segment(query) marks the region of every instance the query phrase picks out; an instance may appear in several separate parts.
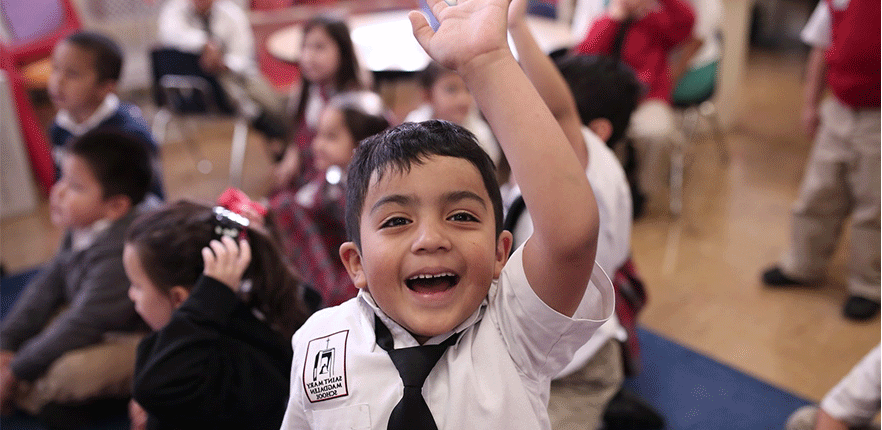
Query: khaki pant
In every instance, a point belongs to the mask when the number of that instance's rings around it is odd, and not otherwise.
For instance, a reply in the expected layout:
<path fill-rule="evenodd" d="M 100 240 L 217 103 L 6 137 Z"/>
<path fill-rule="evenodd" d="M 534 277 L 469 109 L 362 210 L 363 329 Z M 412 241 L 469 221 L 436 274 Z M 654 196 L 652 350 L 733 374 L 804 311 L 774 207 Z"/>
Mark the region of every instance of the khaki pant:
<path fill-rule="evenodd" d="M 583 368 L 573 374 L 552 382 L 548 409 L 552 429 L 559 430 L 577 429 L 582 430 L 593 430 L 600 427 L 604 410 L 612 397 L 619 391 L 624 380 L 623 366 L 621 346 L 617 340 L 611 339 L 606 342 Z"/>
<path fill-rule="evenodd" d="M 669 164 L 670 150 L 672 146 L 682 144 L 682 134 L 676 123 L 672 107 L 666 101 L 655 99 L 650 99 L 642 102 L 633 112 L 627 135 L 633 139 L 638 161 L 638 184 L 642 190 L 652 196 L 656 196 L 663 190 L 666 183 Z"/>
<path fill-rule="evenodd" d="M 78 403 L 97 398 L 126 398 L 130 396 L 135 362 L 136 348 L 143 336 L 142 334 L 117 334 L 102 343 L 70 351 L 55 360 L 44 375 L 32 382 L 21 382 L 13 400 L 17 407 L 33 415 L 38 414 L 43 407 L 50 403 Z"/>
<path fill-rule="evenodd" d="M 878 301 L 880 297 L 880 113 L 879 109 L 855 111 L 831 97 L 822 104 L 821 123 L 792 213 L 792 232 L 790 248 L 782 257 L 781 268 L 786 275 L 798 279 L 809 281 L 821 278 L 840 238 L 845 221 L 850 217 L 850 238 L 848 283 L 851 294 Z"/>
<path fill-rule="evenodd" d="M 286 104 L 285 97 L 279 94 L 266 79 L 259 73 L 243 75 L 229 72 L 218 75 L 218 81 L 240 111 L 246 118 L 253 119 L 263 112 L 275 121 L 279 121 L 284 124 L 286 112 Z"/>

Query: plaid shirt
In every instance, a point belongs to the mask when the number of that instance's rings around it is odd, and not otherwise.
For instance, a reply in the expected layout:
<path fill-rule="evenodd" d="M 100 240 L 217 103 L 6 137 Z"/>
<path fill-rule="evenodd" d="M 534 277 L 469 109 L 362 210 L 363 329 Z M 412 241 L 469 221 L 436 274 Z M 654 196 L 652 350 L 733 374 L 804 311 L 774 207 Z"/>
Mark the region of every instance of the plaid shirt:
<path fill-rule="evenodd" d="M 324 306 L 335 306 L 357 295 L 357 291 L 339 256 L 339 246 L 346 241 L 344 214 L 345 195 L 342 186 L 328 184 L 324 179 L 324 175 L 319 175 L 299 190 L 285 190 L 274 195 L 270 202 L 270 206 L 283 250 L 289 261 L 304 279 L 314 287 L 322 296 Z"/>

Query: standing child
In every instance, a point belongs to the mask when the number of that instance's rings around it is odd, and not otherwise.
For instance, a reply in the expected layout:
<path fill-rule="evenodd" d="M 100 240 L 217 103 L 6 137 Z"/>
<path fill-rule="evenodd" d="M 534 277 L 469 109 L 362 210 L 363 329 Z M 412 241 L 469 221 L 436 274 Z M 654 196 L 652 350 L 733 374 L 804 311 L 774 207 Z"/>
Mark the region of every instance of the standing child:
<path fill-rule="evenodd" d="M 53 104 L 58 111 L 50 130 L 50 134 L 56 166 L 60 167 L 64 145 L 73 139 L 93 129 L 106 128 L 128 133 L 148 143 L 152 154 L 153 177 L 150 192 L 162 200 L 164 196 L 158 147 L 139 108 L 134 105 L 122 103 L 116 93 L 116 86 L 121 74 L 123 63 L 122 51 L 116 42 L 101 34 L 90 32 L 77 32 L 60 41 L 55 47 L 52 56 L 52 69 L 48 83 L 48 92 Z"/>
<path fill-rule="evenodd" d="M 766 270 L 762 276 L 763 283 L 772 286 L 789 286 L 814 283 L 821 280 L 842 233 L 842 226 L 850 217 L 850 243 L 848 281 L 849 296 L 843 308 L 844 317 L 859 321 L 875 317 L 880 311 L 880 139 L 880 2 L 869 0 L 825 0 L 818 5 L 802 34 L 804 40 L 813 47 L 808 61 L 804 92 L 803 123 L 806 132 L 815 139 L 798 198 L 792 210 L 792 230 L 789 249 L 784 254 L 778 264 Z M 832 91 L 832 96 L 820 103 L 826 86 Z"/>
<path fill-rule="evenodd" d="M 304 25 L 300 60 L 301 84 L 298 93 L 291 98 L 294 117 L 293 141 L 289 142 L 284 152 L 279 154 L 280 162 L 275 171 L 276 186 L 282 189 L 292 186 L 296 188 L 312 178 L 315 173 L 312 158 L 311 142 L 315 135 L 320 115 L 327 101 L 337 93 L 366 88 L 365 79 L 360 78 L 361 72 L 348 27 L 344 21 L 326 16 L 317 16 Z"/>
<path fill-rule="evenodd" d="M 355 296 L 357 292 L 339 256 L 339 248 L 345 241 L 344 202 L 344 188 L 347 182 L 345 172 L 355 149 L 362 140 L 381 132 L 389 127 L 388 112 L 379 96 L 369 91 L 344 92 L 330 99 L 320 117 L 317 134 L 312 143 L 315 170 L 319 173 L 298 190 L 282 190 L 272 198 L 269 205 L 273 215 L 273 226 L 277 231 L 284 253 L 292 261 L 295 268 L 322 296 L 324 305 L 335 306 Z"/>
<path fill-rule="evenodd" d="M 47 420 L 65 419 L 57 415 L 71 405 L 70 413 L 96 399 L 107 398 L 127 399 L 129 395 L 136 344 L 143 326 L 126 294 L 127 282 L 123 267 L 123 238 L 126 229 L 140 210 L 136 208 L 147 193 L 151 175 L 149 151 L 141 141 L 124 134 L 95 130 L 78 137 L 66 146 L 61 165 L 61 179 L 51 188 L 50 205 L 52 223 L 67 230 L 57 254 L 36 279 L 27 286 L 4 321 L 0 330 L 0 406 L 7 407 L 10 402 L 30 413 L 44 415 Z"/>
<path fill-rule="evenodd" d="M 339 252 L 359 292 L 359 297 L 316 313 L 295 335 L 290 398 L 283 429 L 351 427 L 378 429 L 429 428 L 467 428 L 550 429 L 547 411 L 550 379 L 571 359 L 573 353 L 613 311 L 612 287 L 600 270 L 592 272 L 597 236 L 597 210 L 591 188 L 565 134 L 519 67 L 508 46 L 506 31 L 507 0 L 463 0 L 452 6 L 441 0 L 427 1 L 441 25 L 435 33 L 423 15 L 411 11 L 410 18 L 418 41 L 437 62 L 460 73 L 501 143 L 533 215 L 534 235 L 509 258 L 511 234 L 502 230 L 502 205 L 492 161 L 464 128 L 445 121 L 409 122 L 361 143 L 349 167 L 346 214 L 348 241 Z"/>
<path fill-rule="evenodd" d="M 481 117 L 475 105 L 473 98 L 461 77 L 452 70 L 446 69 L 435 62 L 431 62 L 420 74 L 420 83 L 423 89 L 426 102 L 407 115 L 404 122 L 419 122 L 431 119 L 436 119 L 449 121 L 464 127 L 475 135 L 479 144 L 488 154 L 498 167 L 501 160 L 501 151 L 490 128 Z"/>
<path fill-rule="evenodd" d="M 305 288 L 284 263 L 274 243 L 263 233 L 247 226 L 245 218 L 220 208 L 215 209 L 188 202 L 179 202 L 135 220 L 127 232 L 123 260 L 131 284 L 129 295 L 139 313 L 155 332 L 144 339 L 138 347 L 133 389 L 134 402 L 130 409 L 134 424 L 151 428 L 276 428 L 280 425 L 287 397 L 291 354 L 287 341 L 310 313 L 304 301 Z"/>

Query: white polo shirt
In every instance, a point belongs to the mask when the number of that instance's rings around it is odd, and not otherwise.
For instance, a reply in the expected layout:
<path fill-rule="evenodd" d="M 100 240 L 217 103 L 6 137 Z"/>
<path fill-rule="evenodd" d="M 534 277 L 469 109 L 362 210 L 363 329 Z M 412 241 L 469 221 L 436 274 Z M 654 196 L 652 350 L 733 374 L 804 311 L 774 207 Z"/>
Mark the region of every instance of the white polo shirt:
<path fill-rule="evenodd" d="M 480 308 L 453 332 L 432 338 L 426 344 L 438 344 L 455 332 L 462 332 L 457 343 L 449 348 L 429 375 L 423 387 L 423 395 L 439 429 L 487 428 L 492 429 L 550 429 L 547 411 L 550 380 L 569 362 L 573 354 L 614 311 L 614 293 L 610 281 L 596 264 L 588 288 L 574 316 L 569 318 L 548 307 L 532 290 L 523 271 L 522 247 L 511 257 Z M 390 319 L 377 307 L 369 294 L 363 291 L 357 297 L 338 306 L 318 311 L 294 334 L 290 397 L 282 429 L 386 429 L 391 412 L 402 396 L 403 386 L 399 375 L 386 351 L 375 344 L 374 315 L 378 315 L 390 329 L 397 348 L 417 346 L 417 342 L 407 331 Z"/>

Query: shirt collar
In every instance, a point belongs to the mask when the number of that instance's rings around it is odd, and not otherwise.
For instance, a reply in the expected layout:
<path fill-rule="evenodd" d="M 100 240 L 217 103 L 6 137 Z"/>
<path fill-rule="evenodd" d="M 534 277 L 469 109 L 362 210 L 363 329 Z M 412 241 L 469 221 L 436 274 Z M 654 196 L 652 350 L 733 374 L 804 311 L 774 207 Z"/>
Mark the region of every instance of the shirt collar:
<path fill-rule="evenodd" d="M 79 136 L 96 127 L 102 122 L 114 114 L 119 107 L 120 101 L 117 95 L 112 93 L 107 95 L 91 116 L 81 123 L 76 122 L 67 110 L 60 110 L 56 117 L 56 124 L 60 127 L 66 130 L 75 136 Z"/>
<path fill-rule="evenodd" d="M 389 329 L 395 341 L 398 342 L 400 348 L 419 346 L 419 344 L 410 332 L 409 332 L 388 316 L 376 303 L 370 293 L 364 289 L 360 289 L 357 296 L 359 300 L 371 310 L 373 314 L 377 315 L 380 319 Z M 453 330 L 430 338 L 424 345 L 440 344 L 455 333 L 460 333 L 477 324 L 483 317 L 486 308 L 488 304 L 488 300 L 486 296 L 477 310 Z M 463 336 L 460 336 L 457 340 L 455 346 L 462 340 Z M 378 347 L 375 343 L 374 347 Z"/>
<path fill-rule="evenodd" d="M 80 251 L 85 249 L 92 245 L 101 233 L 107 230 L 111 226 L 112 222 L 108 219 L 104 218 L 96 221 L 90 226 L 80 229 L 72 229 L 71 234 L 71 248 L 75 251 Z"/>

